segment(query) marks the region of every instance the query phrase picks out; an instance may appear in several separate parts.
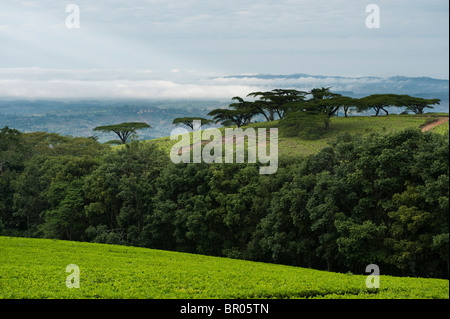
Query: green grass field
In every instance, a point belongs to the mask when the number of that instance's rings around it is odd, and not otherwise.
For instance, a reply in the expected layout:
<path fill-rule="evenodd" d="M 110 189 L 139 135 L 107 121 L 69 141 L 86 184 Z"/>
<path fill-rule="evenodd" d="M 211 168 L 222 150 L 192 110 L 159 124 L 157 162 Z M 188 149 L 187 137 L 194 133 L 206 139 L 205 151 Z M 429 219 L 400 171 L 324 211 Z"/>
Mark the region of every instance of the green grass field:
<path fill-rule="evenodd" d="M 449 132 L 449 122 L 442 124 L 433 128 L 431 131 L 431 132 L 439 134 L 445 134 Z"/>
<path fill-rule="evenodd" d="M 7 237 L 0 237 L 0 298 L 18 299 L 27 298 L 51 299 L 68 298 L 108 298 L 139 299 L 143 298 L 164 299 L 210 299 L 321 298 L 357 298 L 408 299 L 449 298 L 449 281 L 438 279 L 406 278 L 383 276 L 381 268 L 380 288 L 371 290 L 366 287 L 366 276 L 334 273 L 308 269 L 206 256 L 122 246 L 41 239 L 34 239 Z M 66 273 L 66 267 L 70 264 L 78 265 L 80 272 L 79 288 L 68 288 L 65 282 L 70 273 Z"/>
<path fill-rule="evenodd" d="M 329 143 L 333 141 L 341 134 L 348 133 L 352 135 L 365 135 L 373 133 L 387 133 L 400 131 L 409 128 L 415 128 L 420 129 L 421 126 L 430 121 L 439 117 L 448 117 L 448 114 L 442 113 L 431 114 L 415 115 L 400 115 L 392 114 L 388 116 L 354 116 L 346 118 L 342 117 L 335 117 L 331 119 L 330 129 L 323 134 L 322 138 L 313 140 L 306 140 L 299 137 L 290 137 L 284 136 L 282 131 L 279 132 L 279 155 L 296 156 L 307 156 L 315 154 L 325 147 L 329 146 Z M 177 141 L 171 141 L 169 137 L 160 138 L 146 141 L 148 143 L 156 144 L 162 149 L 168 152 Z M 259 128 L 265 128 L 278 127 L 278 121 L 266 122 L 253 123 L 248 127 Z M 442 134 L 448 131 L 448 123 L 435 128 L 431 131 Z M 224 136 L 224 128 L 219 128 Z M 120 148 L 124 146 L 116 146 Z"/>

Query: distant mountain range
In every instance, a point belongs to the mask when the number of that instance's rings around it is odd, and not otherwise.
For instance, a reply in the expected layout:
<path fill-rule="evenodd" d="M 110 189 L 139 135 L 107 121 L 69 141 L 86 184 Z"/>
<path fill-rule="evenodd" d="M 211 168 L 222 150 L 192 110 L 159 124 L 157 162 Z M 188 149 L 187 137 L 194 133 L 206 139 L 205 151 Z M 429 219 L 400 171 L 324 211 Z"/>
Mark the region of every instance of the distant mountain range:
<path fill-rule="evenodd" d="M 255 84 L 263 82 L 277 84 L 284 84 L 299 88 L 309 88 L 323 86 L 325 87 L 332 86 L 334 91 L 351 93 L 358 96 L 362 95 L 384 93 L 425 95 L 440 98 L 445 96 L 448 101 L 449 89 L 449 80 L 426 77 L 408 77 L 404 76 L 384 77 L 376 77 L 372 76 L 356 77 L 330 76 L 297 73 L 288 75 L 259 74 L 251 75 L 232 75 L 224 77 L 228 79 L 244 80 L 247 85 L 253 84 L 251 79 L 255 80 Z"/>

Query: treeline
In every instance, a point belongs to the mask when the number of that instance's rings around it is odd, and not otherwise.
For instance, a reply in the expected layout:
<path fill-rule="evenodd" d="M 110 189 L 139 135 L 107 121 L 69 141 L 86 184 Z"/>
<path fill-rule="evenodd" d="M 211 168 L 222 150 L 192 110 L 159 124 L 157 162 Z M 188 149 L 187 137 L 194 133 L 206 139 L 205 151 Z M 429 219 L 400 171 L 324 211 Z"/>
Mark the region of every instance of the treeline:
<path fill-rule="evenodd" d="M 261 116 L 267 121 L 281 120 L 280 124 L 290 126 L 295 122 L 302 121 L 304 117 L 309 116 L 305 122 L 316 121 L 321 121 L 325 123 L 325 129 L 329 129 L 330 119 L 341 110 L 346 118 L 350 112 L 363 112 L 371 110 L 378 116 L 382 111 L 389 116 L 388 107 L 402 108 L 404 113 L 411 112 L 422 115 L 426 109 L 432 109 L 433 105 L 440 104 L 440 99 L 426 99 L 407 95 L 387 94 L 375 94 L 360 98 L 354 98 L 331 92 L 331 87 L 313 88 L 309 92 L 290 89 L 277 89 L 265 92 L 253 92 L 247 95 L 255 101 L 247 101 L 238 96 L 233 98 L 234 102 L 227 108 L 221 108 L 211 111 L 208 115 L 212 117 L 212 121 L 227 126 L 236 125 L 237 127 L 248 125 L 256 116 Z"/>
<path fill-rule="evenodd" d="M 367 264 L 378 264 L 382 274 L 448 278 L 449 224 L 449 157 L 448 136 L 409 130 L 384 136 L 354 137 L 344 135 L 333 145 L 308 158 L 280 158 L 278 172 L 272 175 L 260 175 L 257 164 L 173 164 L 166 153 L 151 144 L 135 141 L 116 151 L 89 138 L 75 138 L 43 133 L 24 134 L 5 126 L 0 132 L 0 234 L 6 236 L 40 237 L 138 246 L 268 262 L 344 272 L 363 273 Z"/>

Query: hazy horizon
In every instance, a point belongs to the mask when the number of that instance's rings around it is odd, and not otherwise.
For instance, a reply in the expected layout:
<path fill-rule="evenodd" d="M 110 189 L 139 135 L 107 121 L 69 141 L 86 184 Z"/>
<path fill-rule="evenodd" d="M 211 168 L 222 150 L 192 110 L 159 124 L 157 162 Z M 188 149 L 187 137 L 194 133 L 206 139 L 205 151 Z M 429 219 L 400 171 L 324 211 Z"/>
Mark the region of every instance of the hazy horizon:
<path fill-rule="evenodd" d="M 233 96 L 240 96 L 244 97 L 251 92 L 281 88 L 294 88 L 300 90 L 307 91 L 315 87 L 332 87 L 334 92 L 351 92 L 355 95 L 374 93 L 400 93 L 404 94 L 419 93 L 446 93 L 449 89 L 448 80 L 425 77 L 404 77 L 400 75 L 393 77 L 350 77 L 319 75 L 248 75 L 229 75 L 213 77 L 209 76 L 199 77 L 195 79 L 184 78 L 160 80 L 135 70 L 79 70 L 75 71 L 37 68 L 23 68 L 21 69 L 0 69 L 0 99 L 5 100 L 135 100 L 217 100 L 229 101 Z M 422 80 L 434 82 L 427 86 L 423 86 Z M 7 80 L 14 73 L 14 80 Z M 413 87 L 418 87 L 414 92 Z"/>

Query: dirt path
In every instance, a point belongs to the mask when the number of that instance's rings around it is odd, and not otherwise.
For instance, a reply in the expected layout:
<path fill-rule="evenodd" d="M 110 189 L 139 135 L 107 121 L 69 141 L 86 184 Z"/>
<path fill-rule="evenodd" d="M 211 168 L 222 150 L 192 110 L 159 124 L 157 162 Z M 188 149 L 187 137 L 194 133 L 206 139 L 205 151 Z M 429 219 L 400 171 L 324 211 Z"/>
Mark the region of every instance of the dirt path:
<path fill-rule="evenodd" d="M 437 120 L 423 126 L 422 127 L 422 132 L 426 132 L 431 130 L 433 128 L 440 125 L 445 123 L 449 121 L 449 117 L 444 117 L 446 118 L 438 118 Z"/>

